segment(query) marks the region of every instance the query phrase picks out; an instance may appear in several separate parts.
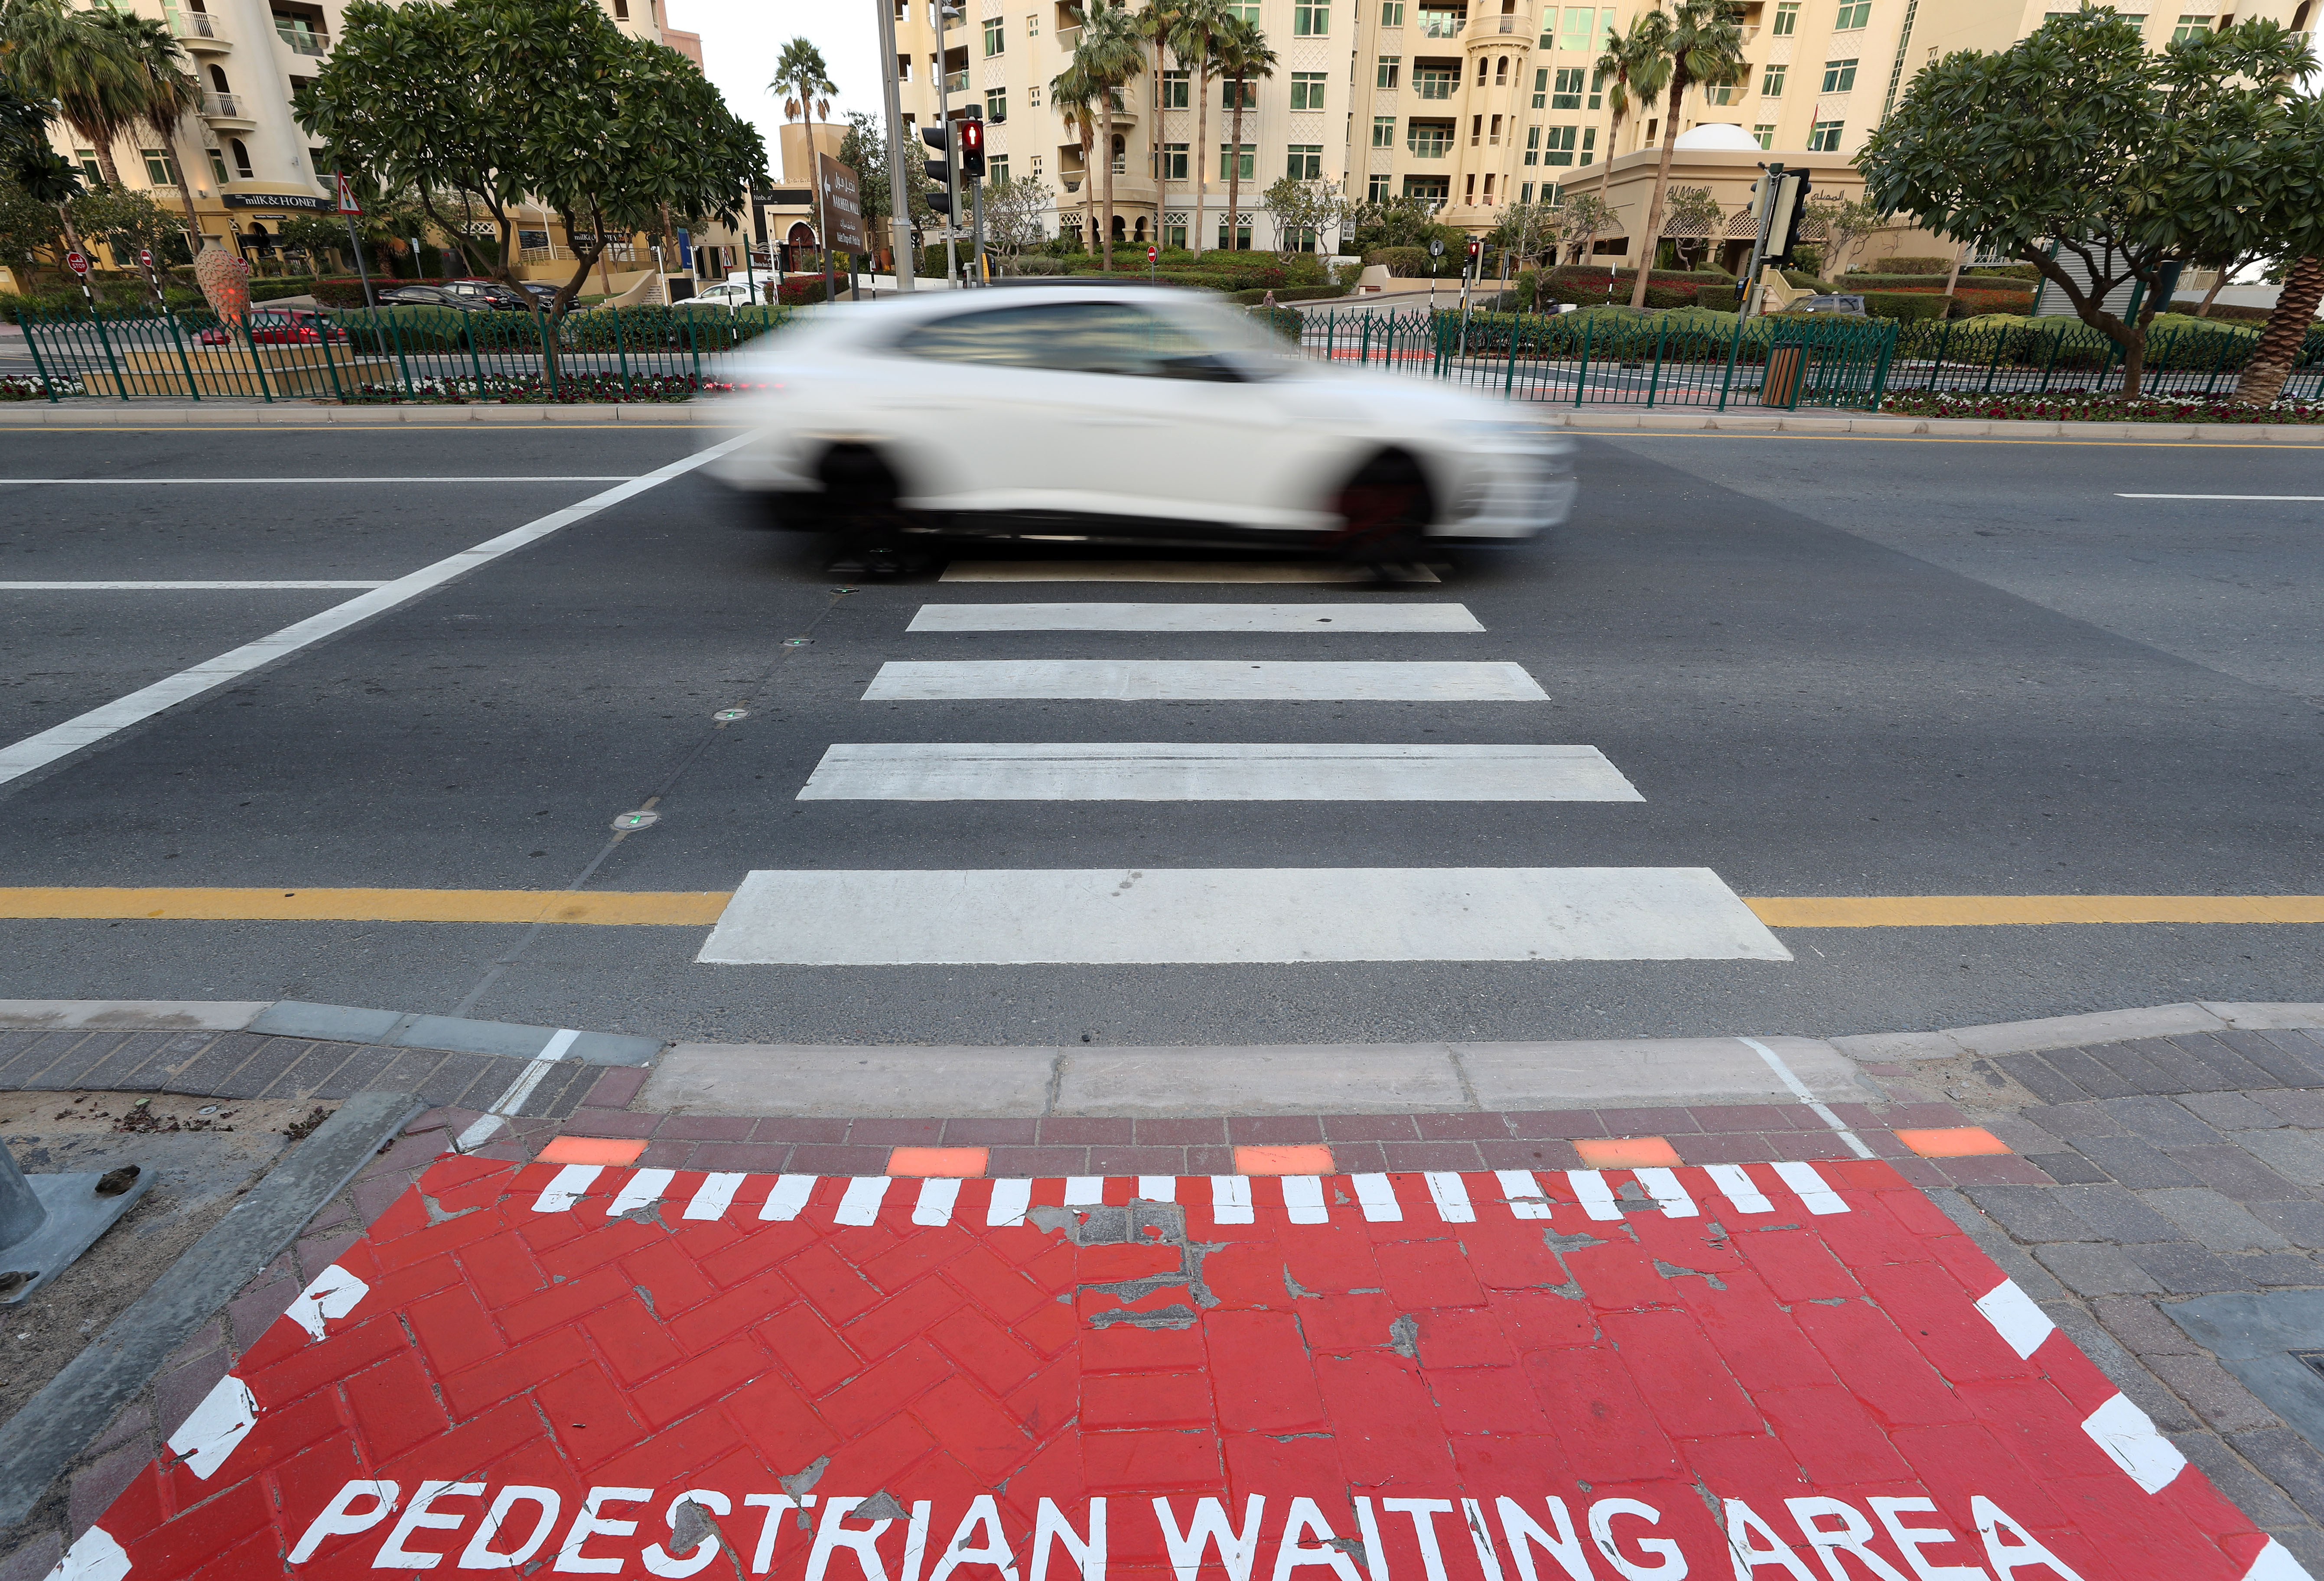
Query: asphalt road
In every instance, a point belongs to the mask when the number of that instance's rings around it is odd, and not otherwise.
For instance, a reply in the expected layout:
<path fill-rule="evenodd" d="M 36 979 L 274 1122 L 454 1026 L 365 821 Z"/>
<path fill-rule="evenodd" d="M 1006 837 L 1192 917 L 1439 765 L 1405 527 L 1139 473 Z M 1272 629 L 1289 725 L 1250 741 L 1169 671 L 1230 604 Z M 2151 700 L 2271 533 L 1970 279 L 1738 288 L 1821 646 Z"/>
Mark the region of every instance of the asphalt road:
<path fill-rule="evenodd" d="M 2314 788 L 2324 768 L 2324 556 L 2315 504 L 2122 500 L 2118 493 L 2315 493 L 2313 453 L 2255 448 L 1688 437 L 1585 440 L 1582 513 L 1553 543 L 1463 556 L 1441 585 L 1397 588 L 855 583 L 825 574 L 813 543 L 740 528 L 713 483 L 683 476 L 0 790 L 0 882 L 11 886 L 337 887 L 727 891 L 755 869 L 1706 867 L 1741 896 L 2324 894 Z M 761 1041 L 1180 1043 L 1849 1032 L 1963 1024 L 2185 999 L 2324 999 L 2316 929 L 2236 924 L 1788 930 L 1794 961 L 1239 965 L 791 967 L 696 964 L 702 927 L 54 920 L 0 922 L 0 997 L 314 999 L 662 1035 Z M 797 791 L 833 742 L 1162 740 L 1586 743 L 1629 777 L 1643 803 L 798 802 Z M 387 580 L 598 492 L 603 482 L 320 483 L 0 486 L 0 581 Z M 605 428 L 43 432 L 0 457 L 10 477 L 580 478 L 646 473 L 704 442 L 687 433 Z M 341 590 L 0 591 L 0 746 L 355 595 Z M 861 702 L 865 685 L 891 659 L 1514 660 L 1548 692 L 1547 703 Z M 1059 601 L 1464 602 L 1484 634 L 906 633 L 921 604 Z M 659 824 L 613 841 L 610 819 L 654 796 Z"/>

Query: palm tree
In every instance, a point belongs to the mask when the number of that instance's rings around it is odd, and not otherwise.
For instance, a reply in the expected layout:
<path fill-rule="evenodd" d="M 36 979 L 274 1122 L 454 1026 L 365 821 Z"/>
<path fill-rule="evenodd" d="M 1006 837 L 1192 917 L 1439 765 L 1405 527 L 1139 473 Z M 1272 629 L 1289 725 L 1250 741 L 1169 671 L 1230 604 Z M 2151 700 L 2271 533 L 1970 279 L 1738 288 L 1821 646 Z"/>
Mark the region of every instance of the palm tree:
<path fill-rule="evenodd" d="M 1074 51 L 1074 67 L 1089 87 L 1100 94 L 1103 186 L 1102 234 L 1105 270 L 1111 271 L 1114 208 L 1112 134 L 1115 93 L 1144 70 L 1144 53 L 1138 27 L 1124 5 L 1091 0 Z"/>
<path fill-rule="evenodd" d="M 817 243 L 825 261 L 826 280 L 829 276 L 829 234 L 823 209 L 822 188 L 815 135 L 817 99 L 821 98 L 824 116 L 829 114 L 827 96 L 838 91 L 819 49 L 803 36 L 795 36 L 781 50 L 768 90 L 787 96 L 786 115 L 797 107 L 806 118 L 808 173 L 813 194 Z"/>
<path fill-rule="evenodd" d="M 1204 249 L 1203 223 L 1205 216 L 1208 87 L 1218 68 L 1215 43 L 1218 34 L 1237 14 L 1229 11 L 1223 0 L 1180 0 L 1170 40 L 1173 54 L 1189 70 L 1198 95 L 1198 117 L 1190 176 L 1194 190 L 1194 211 L 1189 234 L 1190 248 L 1198 253 Z"/>
<path fill-rule="evenodd" d="M 1659 239 L 1683 97 L 1689 87 L 1699 83 L 1725 81 L 1741 67 L 1741 31 L 1729 0 L 1676 0 L 1663 52 L 1668 63 L 1667 105 L 1656 173 L 1645 228 L 1646 254 L 1638 269 L 1630 306 L 1643 308 Z"/>
<path fill-rule="evenodd" d="M 146 86 L 142 65 L 115 32 L 98 20 L 113 14 L 108 7 L 81 14 L 66 10 L 60 0 L 15 0 L 0 13 L 0 41 L 5 41 L 9 70 L 22 94 L 36 103 L 55 102 L 69 127 L 94 148 L 106 185 L 122 186 L 112 146 L 115 139 L 130 132 L 144 116 Z"/>
<path fill-rule="evenodd" d="M 1167 75 L 1164 68 L 1165 52 L 1183 6 L 1183 0 L 1150 0 L 1138 18 L 1139 32 L 1151 51 L 1154 89 L 1151 97 L 1152 115 L 1149 153 L 1156 187 L 1154 244 L 1158 248 L 1162 241 L 1167 195 L 1167 173 L 1164 157 L 1165 104 Z"/>
<path fill-rule="evenodd" d="M 179 132 L 186 119 L 198 113 L 202 100 L 202 87 L 173 34 L 162 21 L 106 8 L 87 13 L 91 22 L 110 31 L 136 62 L 143 81 L 143 106 L 137 119 L 160 139 L 176 161 Z M 199 250 L 202 232 L 188 183 L 180 171 L 177 186 L 185 212 L 189 260 Z"/>
<path fill-rule="evenodd" d="M 1222 75 L 1234 86 L 1229 162 L 1229 200 L 1225 227 L 1230 250 L 1240 245 L 1239 207 L 1240 174 L 1240 125 L 1250 81 L 1271 77 L 1277 60 L 1259 27 L 1236 15 L 1219 32 L 1216 46 Z"/>
<path fill-rule="evenodd" d="M 2233 399 L 2246 405 L 2268 406 L 2278 398 L 2311 325 L 2319 301 L 2324 301 L 2324 258 L 2310 256 L 2297 259 L 2287 271 L 2278 302 L 2264 327 L 2233 392 Z"/>
<path fill-rule="evenodd" d="M 1097 126 L 1095 108 L 1103 92 L 1083 76 L 1077 64 L 1053 78 L 1050 87 L 1051 104 L 1075 131 L 1083 159 L 1083 227 L 1085 235 L 1085 223 L 1093 193 L 1090 157 Z"/>
<path fill-rule="evenodd" d="M 1609 30 L 1605 50 L 1593 66 L 1598 76 L 1608 80 L 1609 140 L 1599 192 L 1600 198 L 1607 195 L 1612 165 L 1618 152 L 1618 128 L 1628 111 L 1633 93 L 1641 102 L 1651 103 L 1667 83 L 1671 62 L 1666 44 L 1671 29 L 1671 21 L 1657 9 L 1635 17 L 1627 33 Z"/>

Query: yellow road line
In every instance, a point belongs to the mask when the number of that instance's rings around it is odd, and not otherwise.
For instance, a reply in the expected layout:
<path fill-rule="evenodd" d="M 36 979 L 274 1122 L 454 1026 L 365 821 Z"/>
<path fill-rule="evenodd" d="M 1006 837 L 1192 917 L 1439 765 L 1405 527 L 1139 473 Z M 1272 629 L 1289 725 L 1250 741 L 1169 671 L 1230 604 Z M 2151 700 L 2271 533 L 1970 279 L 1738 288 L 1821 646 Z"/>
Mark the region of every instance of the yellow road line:
<path fill-rule="evenodd" d="M 123 919 L 271 921 L 360 921 L 510 924 L 548 923 L 599 925 L 711 925 L 731 898 L 727 892 L 560 892 L 360 888 L 267 889 L 238 888 L 26 887 L 0 889 L 0 918 L 51 920 Z"/>
<path fill-rule="evenodd" d="M 0 888 L 0 920 L 364 921 L 454 924 L 706 926 L 715 924 L 730 899 L 730 892 L 559 892 L 396 888 L 167 888 L 50 887 Z M 1746 896 L 1745 903 L 1764 924 L 1773 928 L 1931 927 L 2110 924 L 2324 924 L 2324 896 Z"/>
<path fill-rule="evenodd" d="M 2315 441 L 2269 441 L 2238 442 L 2163 438 L 2150 439 L 2112 439 L 1992 436 L 1822 434 L 1793 431 L 1600 429 L 1572 427 L 1563 432 L 1594 437 L 1655 438 L 1799 439 L 1865 442 L 2146 448 L 2164 443 L 2175 448 L 2261 449 L 2295 452 L 2324 446 L 2324 430 Z"/>
<path fill-rule="evenodd" d="M 1745 903 L 1768 927 L 1784 928 L 1979 926 L 2080 924 L 2324 924 L 2324 896 L 1927 896 L 1843 897 L 1817 896 L 1747 897 Z"/>

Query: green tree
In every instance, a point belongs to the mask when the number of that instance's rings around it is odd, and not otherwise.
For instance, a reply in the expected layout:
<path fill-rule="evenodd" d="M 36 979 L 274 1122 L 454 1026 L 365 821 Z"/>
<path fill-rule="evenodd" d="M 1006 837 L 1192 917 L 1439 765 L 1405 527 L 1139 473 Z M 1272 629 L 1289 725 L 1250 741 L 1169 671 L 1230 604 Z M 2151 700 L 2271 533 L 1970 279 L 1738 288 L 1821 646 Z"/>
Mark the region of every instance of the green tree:
<path fill-rule="evenodd" d="M 2324 110 L 2296 90 L 2315 62 L 2304 41 L 2275 23 L 2248 22 L 2166 47 L 2158 64 L 2136 25 L 2107 11 L 2059 15 L 2004 51 L 1959 51 L 1923 69 L 1858 156 L 1872 203 L 1914 217 L 1923 227 L 2032 264 L 2086 322 L 2120 348 L 2126 397 L 2140 393 L 2148 322 L 2166 305 L 2163 272 L 2171 263 L 2246 252 L 2324 254 Z M 2133 280 L 2142 286 L 2140 312 L 2129 323 L 2104 307 L 2107 295 Z M 2056 254 L 2080 262 L 2080 278 Z"/>
<path fill-rule="evenodd" d="M 1894 217 L 1871 200 L 1860 199 L 1829 199 L 1812 201 L 1807 207 L 1807 217 L 1821 223 L 1825 243 L 1821 266 L 1827 278 L 1837 281 L 1845 271 L 1844 261 L 1857 241 L 1889 227 Z"/>
<path fill-rule="evenodd" d="M 124 44 L 124 35 L 103 20 L 114 14 L 106 6 L 86 12 L 69 11 L 60 0 L 10 0 L 0 14 L 0 57 L 19 94 L 39 106 L 54 102 L 67 124 L 94 149 L 106 185 L 122 186 L 113 142 L 138 124 L 145 115 L 147 86 L 141 63 Z"/>
<path fill-rule="evenodd" d="M 1083 180 L 1080 193 L 1084 217 L 1094 199 L 1094 173 L 1090 161 L 1097 131 L 1097 108 L 1106 91 L 1088 79 L 1075 62 L 1051 80 L 1050 92 L 1051 104 L 1074 131 L 1082 156 Z"/>
<path fill-rule="evenodd" d="M 1739 13 L 1728 0 L 1675 0 L 1667 32 L 1662 36 L 1661 51 L 1667 62 L 1666 99 L 1656 171 L 1644 230 L 1645 248 L 1633 289 L 1631 308 L 1643 308 L 1649 284 L 1652 263 L 1659 241 L 1683 97 L 1690 86 L 1727 81 L 1742 65 L 1742 34 L 1737 17 Z"/>
<path fill-rule="evenodd" d="M 1204 249 L 1204 225 L 1206 216 L 1208 91 L 1220 65 L 1216 49 L 1217 36 L 1236 14 L 1228 10 L 1224 0 L 1176 0 L 1169 36 L 1172 53 L 1189 75 L 1197 97 L 1197 128 L 1188 171 L 1194 196 L 1193 221 L 1189 233 L 1189 249 L 1198 253 Z"/>
<path fill-rule="evenodd" d="M 1432 241 L 1443 241 L 1448 251 L 1463 244 L 1464 233 L 1435 221 L 1431 201 L 1415 197 L 1397 197 L 1382 200 L 1360 202 L 1353 207 L 1351 247 L 1360 258 L 1383 247 L 1425 247 Z"/>
<path fill-rule="evenodd" d="M 42 262 L 52 263 L 66 244 L 59 206 L 36 198 L 7 171 L 0 171 L 0 262 L 27 274 Z"/>
<path fill-rule="evenodd" d="M 192 255 L 180 218 L 141 191 L 107 187 L 76 197 L 68 207 L 78 231 L 93 241 L 101 237 L 111 245 L 120 267 L 134 267 L 136 252 L 149 248 L 161 265 L 190 262 Z"/>
<path fill-rule="evenodd" d="M 1336 242 L 1353 207 L 1337 188 L 1320 180 L 1306 180 L 1286 175 L 1271 184 L 1261 197 L 1277 229 L 1277 254 L 1286 262 L 1305 249 L 1296 244 L 1312 236 L 1318 250 L 1326 253 L 1336 250 Z"/>
<path fill-rule="evenodd" d="M 1693 269 L 1699 259 L 1695 254 L 1706 252 L 1724 225 L 1726 216 L 1708 187 L 1674 187 L 1669 195 L 1669 207 L 1663 231 L 1667 232 L 1683 269 Z"/>
<path fill-rule="evenodd" d="M 188 57 L 164 22 L 105 5 L 85 14 L 92 23 L 106 30 L 134 67 L 139 101 L 137 122 L 151 130 L 176 163 L 179 133 L 185 121 L 200 112 L 203 90 Z M 199 245 L 200 224 L 189 187 L 180 172 L 177 187 L 189 252 Z"/>
<path fill-rule="evenodd" d="M 1554 248 L 1559 233 L 1560 211 L 1544 205 L 1521 202 L 1506 207 L 1499 223 L 1486 239 L 1488 245 L 1512 257 L 1520 267 L 1530 263 L 1542 253 Z"/>
<path fill-rule="evenodd" d="M 1229 196 L 1226 229 L 1230 249 L 1240 245 L 1240 133 L 1250 83 L 1272 77 L 1277 60 L 1259 26 L 1236 14 L 1218 33 L 1215 42 L 1222 77 L 1231 85 L 1233 94 L 1230 122 Z"/>
<path fill-rule="evenodd" d="M 81 188 L 78 169 L 48 147 L 49 112 L 18 93 L 5 75 L 0 75 L 0 253 L 29 268 L 36 253 L 59 251 L 54 243 L 60 234 L 71 247 L 79 246 L 65 207 Z"/>
<path fill-rule="evenodd" d="M 1596 193 L 1568 196 L 1558 210 L 1558 242 L 1566 251 L 1569 262 L 1579 264 L 1589 255 L 1597 235 L 1603 234 L 1618 223 L 1618 214 L 1606 199 Z"/>
<path fill-rule="evenodd" d="M 1609 31 L 1604 50 L 1595 63 L 1596 78 L 1603 81 L 1609 115 L 1609 140 L 1599 189 L 1601 198 L 1609 189 L 1611 166 L 1618 153 L 1619 127 L 1630 112 L 1633 99 L 1650 106 L 1669 80 L 1672 64 L 1668 43 L 1672 30 L 1671 20 L 1657 8 L 1635 16 L 1626 32 Z"/>
<path fill-rule="evenodd" d="M 474 272 L 516 282 L 518 204 L 543 206 L 564 224 L 576 265 L 547 311 L 560 317 L 613 240 L 659 226 L 664 210 L 687 219 L 734 219 L 743 191 L 768 179 L 762 142 L 683 55 L 622 33 L 592 0 L 447 0 L 446 5 L 406 5 L 353 0 L 331 59 L 295 102 L 302 125 L 328 142 L 336 155 L 392 192 L 409 188 L 438 234 L 453 240 Z M 497 248 L 479 247 L 464 231 L 470 215 L 488 216 L 497 233 Z"/>
<path fill-rule="evenodd" d="M 1098 108 L 1102 181 L 1102 215 L 1101 229 L 1105 269 L 1111 270 L 1114 211 L 1113 115 L 1117 93 L 1145 70 L 1145 56 L 1137 24 L 1124 5 L 1089 0 L 1074 51 L 1073 69 L 1093 92 Z"/>
<path fill-rule="evenodd" d="M 795 105 L 807 126 L 808 175 L 813 198 L 817 242 L 825 258 L 826 277 L 829 272 L 830 247 L 815 138 L 819 99 L 825 115 L 828 114 L 828 96 L 838 90 L 830 78 L 827 65 L 818 48 L 804 36 L 796 36 L 782 47 L 768 89 L 786 97 L 787 118 Z"/>
<path fill-rule="evenodd" d="M 1054 199 L 1046 183 L 1029 177 L 1019 177 L 990 184 L 983 192 L 983 208 L 988 246 L 1003 260 L 1004 266 L 1012 266 L 1024 253 L 1044 240 L 1044 222 Z"/>
<path fill-rule="evenodd" d="M 2278 301 L 2240 375 L 2235 394 L 2236 400 L 2252 405 L 2270 405 L 2276 400 L 2311 328 L 2319 302 L 2324 302 L 2324 257 L 2310 254 L 2295 261 L 2287 275 Z"/>

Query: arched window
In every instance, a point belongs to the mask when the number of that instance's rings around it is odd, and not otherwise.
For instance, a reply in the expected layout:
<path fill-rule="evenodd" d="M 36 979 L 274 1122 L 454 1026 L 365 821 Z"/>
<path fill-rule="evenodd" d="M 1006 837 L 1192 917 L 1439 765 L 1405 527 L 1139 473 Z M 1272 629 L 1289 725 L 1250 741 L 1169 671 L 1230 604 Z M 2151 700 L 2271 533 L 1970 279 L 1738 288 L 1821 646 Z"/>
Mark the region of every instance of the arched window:
<path fill-rule="evenodd" d="M 1146 243 L 1148 234 L 1148 217 L 1141 216 L 1137 217 L 1135 224 L 1134 240 L 1140 244 Z"/>
<path fill-rule="evenodd" d="M 227 78 L 221 67 L 213 63 L 208 69 L 213 88 L 221 95 L 231 92 Z"/>
<path fill-rule="evenodd" d="M 230 138 L 227 143 L 239 179 L 253 179 L 254 174 L 247 147 L 240 138 Z"/>
<path fill-rule="evenodd" d="M 1118 175 L 1126 173 L 1126 142 L 1124 134 L 1115 134 L 1111 142 L 1113 172 Z"/>
<path fill-rule="evenodd" d="M 1502 87 L 1507 85 L 1509 62 L 1508 57 L 1499 57 L 1496 62 L 1494 76 L 1494 83 L 1496 87 Z"/>
<path fill-rule="evenodd" d="M 1478 69 L 1475 86 L 1483 87 L 1487 84 L 1489 61 L 1488 58 L 1481 55 L 1478 58 Z"/>

